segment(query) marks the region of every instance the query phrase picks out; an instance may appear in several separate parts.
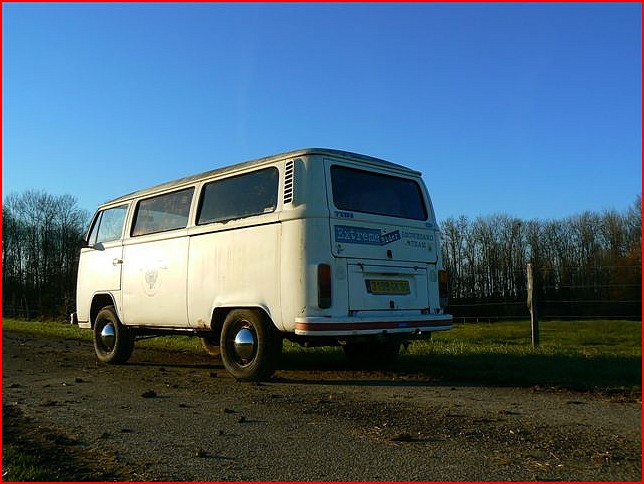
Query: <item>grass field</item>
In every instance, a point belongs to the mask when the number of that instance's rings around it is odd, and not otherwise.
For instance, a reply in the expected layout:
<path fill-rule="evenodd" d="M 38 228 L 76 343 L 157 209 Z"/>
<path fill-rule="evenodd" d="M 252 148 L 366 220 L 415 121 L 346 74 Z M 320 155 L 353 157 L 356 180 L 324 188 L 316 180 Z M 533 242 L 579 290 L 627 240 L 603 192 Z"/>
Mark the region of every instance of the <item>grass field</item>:
<path fill-rule="evenodd" d="M 454 330 L 435 333 L 432 340 L 414 342 L 401 355 L 393 371 L 407 373 L 420 373 L 438 381 L 454 384 L 555 387 L 581 391 L 641 391 L 641 349 L 642 345 L 641 322 L 630 321 L 590 320 L 586 321 L 545 321 L 540 324 L 540 347 L 532 348 L 530 322 L 469 323 L 455 326 Z M 347 367 L 341 348 L 302 348 L 297 345 L 286 342 L 284 346 L 284 367 L 291 370 L 336 370 Z M 3 321 L 3 329 L 71 339 L 91 340 L 91 332 L 68 324 L 19 321 L 9 319 Z M 137 346 L 173 351 L 203 353 L 199 339 L 190 337 L 170 336 L 137 342 Z"/>
<path fill-rule="evenodd" d="M 3 475 L 3 481 L 20 482 L 32 482 L 59 481 L 63 479 L 56 471 L 45 466 L 39 461 L 37 457 L 28 452 L 26 452 L 14 445 L 3 445 L 2 450 L 2 457 L 4 474 Z"/>
<path fill-rule="evenodd" d="M 641 322 L 633 321 L 549 321 L 540 323 L 540 347 L 532 348 L 530 322 L 514 322 L 471 324 L 460 326 L 449 332 L 437 334 L 431 343 L 420 343 L 411 352 L 411 357 L 422 358 L 425 354 L 434 362 L 429 365 L 450 378 L 456 378 L 459 373 L 469 381 L 477 381 L 483 384 L 522 386 L 552 386 L 584 391 L 590 390 L 641 389 L 641 347 Z"/>

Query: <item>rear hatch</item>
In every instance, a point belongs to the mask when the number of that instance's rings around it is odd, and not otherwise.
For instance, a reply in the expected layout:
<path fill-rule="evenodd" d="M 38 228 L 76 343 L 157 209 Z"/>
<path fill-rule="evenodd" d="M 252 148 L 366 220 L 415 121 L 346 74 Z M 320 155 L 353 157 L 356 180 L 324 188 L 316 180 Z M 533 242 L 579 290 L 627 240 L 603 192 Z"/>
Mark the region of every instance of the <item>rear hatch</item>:
<path fill-rule="evenodd" d="M 430 307 L 428 284 L 438 259 L 437 232 L 432 209 L 425 189 L 417 173 L 410 170 L 397 170 L 374 166 L 373 170 L 367 170 L 331 160 L 326 160 L 328 197 L 330 205 L 330 218 L 333 256 L 346 259 L 349 291 L 349 309 L 353 311 L 387 311 L 422 310 Z"/>

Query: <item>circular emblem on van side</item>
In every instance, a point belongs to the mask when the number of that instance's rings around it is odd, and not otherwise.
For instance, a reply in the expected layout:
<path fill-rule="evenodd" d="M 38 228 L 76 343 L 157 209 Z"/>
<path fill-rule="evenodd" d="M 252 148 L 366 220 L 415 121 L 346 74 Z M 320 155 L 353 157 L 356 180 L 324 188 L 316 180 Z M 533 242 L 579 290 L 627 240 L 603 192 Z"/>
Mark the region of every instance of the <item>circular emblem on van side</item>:
<path fill-rule="evenodd" d="M 158 277 L 159 274 L 158 269 L 154 268 L 152 269 L 148 269 L 145 273 L 145 277 L 146 289 L 150 291 L 154 290 Z"/>
<path fill-rule="evenodd" d="M 146 267 L 141 267 L 141 284 L 144 291 L 148 296 L 154 296 L 158 291 L 162 281 L 160 270 L 165 267 L 159 262 L 156 263 L 151 263 Z"/>

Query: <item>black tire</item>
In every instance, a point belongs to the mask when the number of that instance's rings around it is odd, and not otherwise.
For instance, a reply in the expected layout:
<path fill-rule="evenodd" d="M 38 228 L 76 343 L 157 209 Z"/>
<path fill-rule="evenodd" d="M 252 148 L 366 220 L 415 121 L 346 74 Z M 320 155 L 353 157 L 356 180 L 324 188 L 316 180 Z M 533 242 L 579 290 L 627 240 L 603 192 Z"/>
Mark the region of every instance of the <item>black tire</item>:
<path fill-rule="evenodd" d="M 222 330 L 220 342 L 221 355 L 224 366 L 236 379 L 243 381 L 258 381 L 268 378 L 274 373 L 281 353 L 282 339 L 280 334 L 269 319 L 264 317 L 261 312 L 252 310 L 238 309 L 230 312 L 225 319 Z"/>
<path fill-rule="evenodd" d="M 97 315 L 94 325 L 94 346 L 97 357 L 101 362 L 111 364 L 121 364 L 126 362 L 133 352 L 135 339 L 129 330 L 121 324 L 115 311 L 114 306 L 105 306 Z"/>
<path fill-rule="evenodd" d="M 210 335 L 200 337 L 202 345 L 207 354 L 213 357 L 217 361 L 221 362 L 221 351 L 220 342 L 214 335 Z"/>
<path fill-rule="evenodd" d="M 343 346 L 344 353 L 351 365 L 364 369 L 380 369 L 392 366 L 397 360 L 400 350 L 400 343 L 396 342 L 376 342 L 372 343 L 350 343 Z"/>

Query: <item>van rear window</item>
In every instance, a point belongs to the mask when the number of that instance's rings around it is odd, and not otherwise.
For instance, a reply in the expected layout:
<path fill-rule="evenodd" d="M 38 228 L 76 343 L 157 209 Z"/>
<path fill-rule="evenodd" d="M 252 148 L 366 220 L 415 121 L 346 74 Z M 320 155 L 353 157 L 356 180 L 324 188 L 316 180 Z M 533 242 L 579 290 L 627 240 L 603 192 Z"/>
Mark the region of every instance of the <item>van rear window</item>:
<path fill-rule="evenodd" d="M 418 220 L 427 220 L 427 213 L 420 187 L 415 181 L 336 165 L 331 167 L 331 179 L 333 196 L 335 207 L 341 210 L 360 212 L 402 218 Z"/>
<path fill-rule="evenodd" d="M 197 221 L 198 225 L 244 218 L 256 215 L 274 212 L 277 206 L 279 172 L 274 166 L 264 169 L 207 183 L 204 188 Z"/>

